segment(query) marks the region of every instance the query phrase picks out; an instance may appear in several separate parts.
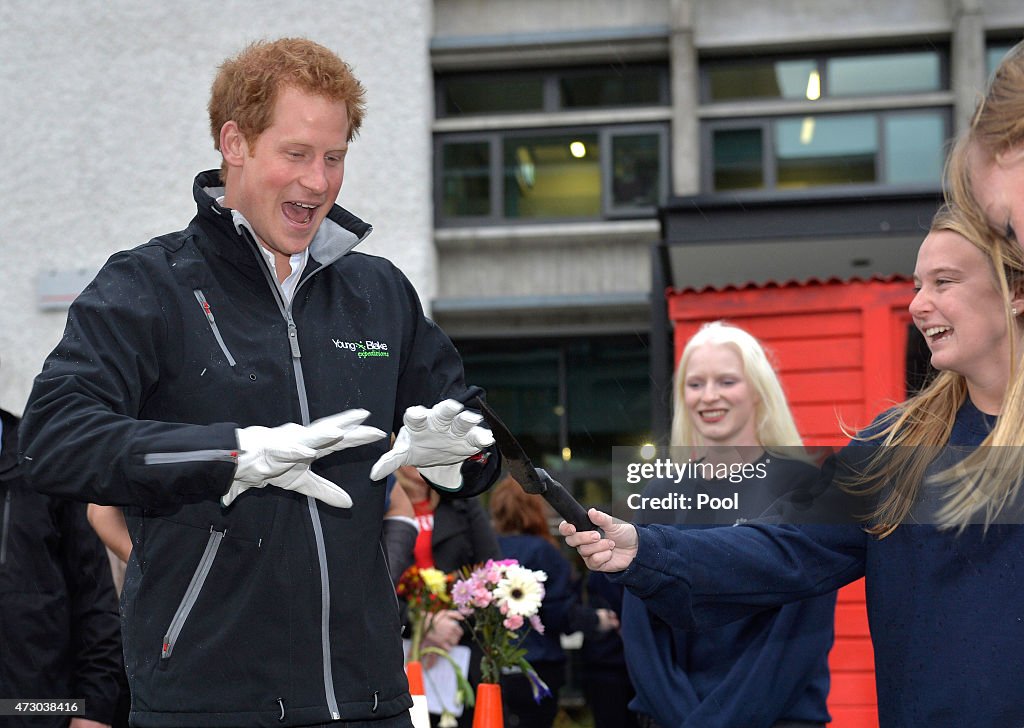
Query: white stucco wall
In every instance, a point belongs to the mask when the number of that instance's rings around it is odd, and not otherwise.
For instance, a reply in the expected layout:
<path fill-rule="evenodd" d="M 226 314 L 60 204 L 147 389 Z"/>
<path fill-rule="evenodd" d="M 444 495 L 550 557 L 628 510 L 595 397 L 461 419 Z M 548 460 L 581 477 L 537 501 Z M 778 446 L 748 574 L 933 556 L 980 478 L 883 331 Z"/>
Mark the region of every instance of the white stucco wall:
<path fill-rule="evenodd" d="M 340 203 L 376 227 L 365 249 L 392 258 L 410 276 L 426 302 L 434 296 L 435 279 L 430 191 L 430 122 L 432 115 L 428 45 L 432 24 L 430 0 L 348 0 L 299 10 L 273 0 L 153 3 L 124 0 L 56 0 L 50 3 L 8 0 L 0 4 L 0 138 L 2 145 L 0 251 L 6 264 L 0 269 L 0 406 L 21 413 L 34 376 L 63 331 L 65 312 L 42 312 L 37 308 L 36 277 L 42 270 L 82 268 L 94 273 L 111 253 L 185 226 L 194 213 L 190 184 L 195 172 L 220 165 L 208 131 L 206 109 L 209 87 L 218 64 L 254 39 L 300 34 L 322 43 L 351 63 L 368 90 L 369 109 L 361 135 L 351 147 Z"/>

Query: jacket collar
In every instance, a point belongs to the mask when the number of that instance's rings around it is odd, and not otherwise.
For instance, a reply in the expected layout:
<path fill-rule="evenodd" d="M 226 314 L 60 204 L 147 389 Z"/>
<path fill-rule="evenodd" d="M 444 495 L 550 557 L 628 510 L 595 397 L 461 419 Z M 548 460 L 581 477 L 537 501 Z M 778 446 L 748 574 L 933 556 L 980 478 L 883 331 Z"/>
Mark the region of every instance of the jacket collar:
<path fill-rule="evenodd" d="M 326 266 L 341 258 L 365 239 L 372 231 L 373 227 L 335 203 L 313 238 L 309 248 L 311 258 L 322 266 Z M 218 170 L 208 170 L 197 175 L 192 189 L 200 219 L 212 223 L 231 238 L 244 242 L 243 228 L 248 229 L 255 241 L 255 233 L 240 212 L 223 206 L 216 200 L 225 194 Z"/>

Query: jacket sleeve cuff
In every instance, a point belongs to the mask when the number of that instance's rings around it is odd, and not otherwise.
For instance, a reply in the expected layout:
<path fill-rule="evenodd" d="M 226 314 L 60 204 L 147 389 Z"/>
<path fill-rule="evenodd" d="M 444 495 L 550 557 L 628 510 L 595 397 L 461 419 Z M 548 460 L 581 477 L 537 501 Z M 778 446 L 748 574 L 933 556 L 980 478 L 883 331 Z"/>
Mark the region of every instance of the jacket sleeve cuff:
<path fill-rule="evenodd" d="M 441 490 L 452 498 L 470 498 L 484 493 L 492 486 L 499 476 L 502 460 L 495 444 L 477 454 L 466 458 L 462 463 L 460 470 L 463 485 L 460 489 L 453 491 L 446 489 Z"/>

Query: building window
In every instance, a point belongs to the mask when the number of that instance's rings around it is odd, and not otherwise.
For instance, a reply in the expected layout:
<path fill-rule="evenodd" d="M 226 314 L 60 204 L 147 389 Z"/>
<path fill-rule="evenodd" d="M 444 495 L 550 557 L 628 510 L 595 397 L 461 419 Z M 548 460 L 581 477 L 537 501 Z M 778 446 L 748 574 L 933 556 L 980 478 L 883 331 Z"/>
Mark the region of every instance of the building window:
<path fill-rule="evenodd" d="M 502 140 L 503 152 L 504 196 L 503 217 L 509 219 L 594 218 L 601 214 L 601 157 L 597 133 L 544 135 L 508 135 Z"/>
<path fill-rule="evenodd" d="M 654 215 L 657 205 L 665 199 L 668 186 L 666 124 L 651 125 L 621 125 L 559 129 L 440 135 L 436 136 L 439 183 L 438 217 L 441 224 L 582 220 Z"/>
<path fill-rule="evenodd" d="M 799 116 L 708 124 L 712 164 L 710 178 L 714 191 L 769 189 L 780 190 L 842 185 L 938 185 L 941 178 L 945 141 L 948 137 L 949 112 L 943 109 L 913 111 Z"/>
<path fill-rule="evenodd" d="M 714 64 L 706 69 L 704 100 L 715 102 L 757 99 L 799 99 L 805 97 L 809 80 L 817 71 L 817 63 L 812 60 L 780 61 L 754 61 Z"/>
<path fill-rule="evenodd" d="M 667 66 L 610 64 L 606 66 L 489 73 L 459 73 L 436 78 L 438 118 L 435 131 L 436 218 L 439 225 L 485 225 L 548 221 L 582 221 L 653 216 L 668 194 L 668 166 L 669 102 Z"/>
<path fill-rule="evenodd" d="M 709 61 L 703 69 L 702 125 L 704 140 L 703 188 L 711 192 L 779 191 L 842 186 L 939 186 L 946 142 L 951 132 L 951 97 L 947 101 L 949 82 L 945 55 L 933 49 L 910 52 L 843 54 L 759 60 Z"/>
<path fill-rule="evenodd" d="M 501 83 L 495 83 L 493 77 L 474 75 L 468 75 L 449 78 L 439 87 L 440 95 L 439 116 L 448 116 L 539 111 L 544 109 L 544 88 L 543 79 L 535 75 L 510 75 L 502 79 Z"/>
<path fill-rule="evenodd" d="M 592 70 L 561 74 L 558 78 L 560 109 L 588 109 L 664 105 L 669 103 L 665 75 L 659 67 L 642 66 L 638 67 L 621 67 L 598 71 Z"/>
<path fill-rule="evenodd" d="M 608 65 L 610 66 L 528 71 L 504 71 L 489 73 L 457 73 L 440 76 L 436 79 L 438 117 L 449 117 L 534 112 L 556 113 L 560 111 L 584 109 L 604 109 L 645 106 L 664 106 L 669 103 L 667 67 L 659 65 Z"/>
<path fill-rule="evenodd" d="M 489 215 L 491 203 L 490 143 L 486 140 L 448 144 L 443 149 L 443 163 L 444 213 L 446 217 L 476 217 Z"/>
<path fill-rule="evenodd" d="M 944 71 L 941 56 L 933 50 L 913 53 L 896 53 L 838 57 L 825 60 L 825 72 L 822 87 L 822 96 L 835 97 L 928 92 L 941 90 L 944 85 Z"/>
<path fill-rule="evenodd" d="M 611 149 L 611 178 L 609 210 L 626 213 L 630 211 L 652 209 L 666 198 L 665 166 L 662 161 L 668 157 L 666 134 L 646 132 L 641 129 L 632 132 L 627 129 L 619 129 L 608 135 Z"/>
<path fill-rule="evenodd" d="M 821 98 L 930 92 L 948 88 L 944 57 L 934 50 L 916 52 L 859 54 L 797 58 L 763 59 L 707 62 L 704 73 L 703 100 L 710 103 L 727 101 L 785 99 L 814 101 Z"/>
<path fill-rule="evenodd" d="M 987 73 L 990 78 L 993 75 L 1003 58 L 1014 45 L 1014 41 L 996 41 L 990 40 L 987 45 L 986 52 L 986 57 Z"/>

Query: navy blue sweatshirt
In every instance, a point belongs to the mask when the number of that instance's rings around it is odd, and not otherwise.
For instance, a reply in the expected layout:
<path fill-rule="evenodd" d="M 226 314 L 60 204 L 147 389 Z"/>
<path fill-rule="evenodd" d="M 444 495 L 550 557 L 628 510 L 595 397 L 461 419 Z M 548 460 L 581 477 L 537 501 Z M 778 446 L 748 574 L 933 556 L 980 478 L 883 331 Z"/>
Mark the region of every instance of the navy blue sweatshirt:
<path fill-rule="evenodd" d="M 1024 726 L 1024 600 L 1024 529 L 1019 525 L 972 526 L 959 536 L 928 525 L 906 524 L 880 541 L 855 525 L 793 526 L 754 524 L 734 528 L 684 532 L 670 526 L 641 527 L 637 557 L 627 569 L 614 576 L 666 622 L 685 628 L 716 626 L 760 610 L 831 591 L 865 575 L 867 606 L 875 653 L 879 716 L 881 728 L 988 726 Z M 949 441 L 950 445 L 978 446 L 994 422 L 968 402 L 959 411 Z"/>
<path fill-rule="evenodd" d="M 828 653 L 833 643 L 835 592 L 762 612 L 719 627 L 693 633 L 673 626 L 648 611 L 640 599 L 628 592 L 624 593 L 621 631 L 629 672 L 637 693 L 629 708 L 654 718 L 660 725 L 675 728 L 767 728 L 780 720 L 826 723 L 830 720 L 827 708 L 829 685 Z M 766 470 L 769 479 L 748 478 L 738 485 L 730 483 L 753 508 L 762 510 L 803 478 L 815 477 L 816 469 L 804 463 L 779 461 Z M 714 491 L 715 483 L 693 479 L 682 486 L 653 481 L 644 492 L 648 496 L 661 496 L 673 488 L 683 492 Z"/>

